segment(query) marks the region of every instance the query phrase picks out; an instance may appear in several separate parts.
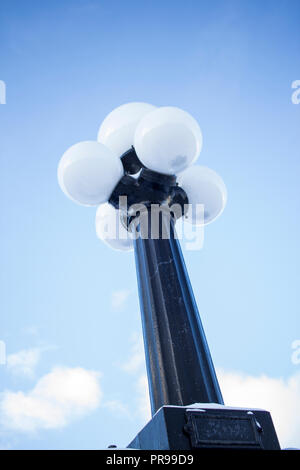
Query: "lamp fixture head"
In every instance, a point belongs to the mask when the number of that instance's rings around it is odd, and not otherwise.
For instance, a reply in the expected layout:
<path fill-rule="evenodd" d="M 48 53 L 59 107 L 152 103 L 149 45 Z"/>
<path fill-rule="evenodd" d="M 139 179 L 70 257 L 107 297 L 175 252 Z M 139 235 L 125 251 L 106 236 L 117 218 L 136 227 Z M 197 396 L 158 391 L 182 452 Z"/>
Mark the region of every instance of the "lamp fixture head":
<path fill-rule="evenodd" d="M 104 120 L 100 127 L 97 141 L 84 141 L 70 147 L 63 155 L 58 166 L 58 181 L 63 192 L 71 199 L 79 204 L 88 206 L 99 205 L 96 217 L 97 235 L 106 243 L 115 249 L 127 250 L 132 248 L 132 241 L 121 234 L 121 239 L 113 240 L 107 233 L 107 224 L 115 224 L 117 220 L 127 218 L 127 225 L 132 217 L 129 209 L 134 204 L 174 206 L 181 208 L 181 213 L 177 212 L 175 218 L 184 215 L 184 219 L 195 225 L 205 225 L 216 219 L 223 212 L 227 199 L 227 192 L 223 179 L 211 169 L 194 164 L 200 153 L 202 146 L 202 132 L 196 120 L 188 113 L 178 108 L 169 106 L 158 108 L 147 103 L 134 102 L 122 105 L 111 112 Z M 201 218 L 195 208 L 200 204 L 204 206 L 204 214 L 200 211 Z M 120 196 L 126 197 L 126 204 L 120 207 Z"/>

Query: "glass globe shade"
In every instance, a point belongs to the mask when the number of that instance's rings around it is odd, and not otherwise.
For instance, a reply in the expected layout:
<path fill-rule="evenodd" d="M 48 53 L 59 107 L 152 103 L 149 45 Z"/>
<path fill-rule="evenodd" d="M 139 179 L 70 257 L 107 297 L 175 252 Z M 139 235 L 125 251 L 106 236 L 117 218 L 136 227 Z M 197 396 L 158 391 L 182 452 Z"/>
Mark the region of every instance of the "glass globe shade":
<path fill-rule="evenodd" d="M 64 154 L 61 159 L 58 166 L 58 181 L 62 190 L 70 199 L 79 204 L 89 206 L 97 205 L 107 201 L 117 183 L 123 175 L 123 167 L 120 158 L 104 145 L 95 141 L 84 141 L 71 146 Z"/>
<path fill-rule="evenodd" d="M 199 156 L 202 146 L 202 135 L 200 127 L 194 118 L 186 112 L 176 107 L 162 107 L 156 109 L 149 113 L 141 120 L 136 129 L 134 140 L 134 146 L 137 154 L 142 163 L 149 169 L 166 174 L 176 174 L 182 171 L 193 163 Z"/>
<path fill-rule="evenodd" d="M 133 242 L 132 238 L 129 233 L 123 225 L 120 219 L 120 211 L 116 209 L 109 203 L 104 203 L 98 207 L 96 214 L 96 231 L 98 238 L 105 242 L 107 245 L 116 250 L 126 251 L 133 250 Z"/>
<path fill-rule="evenodd" d="M 107 116 L 102 123 L 99 130 L 97 140 L 104 144 L 120 157 L 125 152 L 130 149 L 134 142 L 134 138 L 135 130 L 140 120 L 148 113 L 157 108 L 151 104 L 140 102 L 133 102 L 131 103 L 123 104 L 115 109 L 110 113 Z"/>
<path fill-rule="evenodd" d="M 202 166 L 195 165 L 187 169 L 178 176 L 178 183 L 186 193 L 189 201 L 188 211 L 185 217 L 186 220 L 191 223 L 197 225 L 206 225 L 210 223 L 220 216 L 224 209 L 227 201 L 227 192 L 226 187 L 221 177 L 216 172 L 209 168 Z"/>

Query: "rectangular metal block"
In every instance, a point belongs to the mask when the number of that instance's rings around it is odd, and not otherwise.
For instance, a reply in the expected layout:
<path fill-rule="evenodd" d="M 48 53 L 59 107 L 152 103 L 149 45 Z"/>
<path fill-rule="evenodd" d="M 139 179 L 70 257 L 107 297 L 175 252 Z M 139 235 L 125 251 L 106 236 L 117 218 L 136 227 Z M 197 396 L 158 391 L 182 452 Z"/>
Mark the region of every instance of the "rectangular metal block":
<path fill-rule="evenodd" d="M 272 420 L 269 412 L 262 410 L 232 408 L 224 406 L 207 406 L 199 404 L 199 408 L 163 406 L 138 434 L 128 447 L 143 450 L 176 450 L 211 449 L 226 449 L 281 450 Z"/>

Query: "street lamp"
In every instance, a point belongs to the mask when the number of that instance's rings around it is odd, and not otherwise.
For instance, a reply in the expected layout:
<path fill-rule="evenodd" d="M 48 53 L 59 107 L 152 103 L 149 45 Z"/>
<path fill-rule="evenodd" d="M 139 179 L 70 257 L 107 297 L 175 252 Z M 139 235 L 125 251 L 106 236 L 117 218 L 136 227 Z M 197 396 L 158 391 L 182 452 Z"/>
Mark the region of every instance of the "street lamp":
<path fill-rule="evenodd" d="M 152 415 L 152 419 L 129 446 L 142 449 L 179 449 L 227 447 L 240 448 L 278 448 L 279 446 L 270 415 L 264 411 L 244 409 L 240 410 L 225 407 L 213 364 L 175 229 L 176 221 L 180 218 L 192 224 L 203 226 L 214 221 L 223 211 L 228 197 L 224 181 L 213 170 L 195 164 L 202 147 L 202 134 L 199 125 L 191 115 L 176 107 L 156 107 L 146 103 L 128 103 L 113 110 L 105 119 L 99 129 L 98 140 L 78 143 L 67 150 L 59 163 L 58 178 L 61 188 L 68 197 L 79 204 L 99 206 L 96 215 L 97 236 L 112 248 L 125 251 L 134 249 L 139 293 Z"/>

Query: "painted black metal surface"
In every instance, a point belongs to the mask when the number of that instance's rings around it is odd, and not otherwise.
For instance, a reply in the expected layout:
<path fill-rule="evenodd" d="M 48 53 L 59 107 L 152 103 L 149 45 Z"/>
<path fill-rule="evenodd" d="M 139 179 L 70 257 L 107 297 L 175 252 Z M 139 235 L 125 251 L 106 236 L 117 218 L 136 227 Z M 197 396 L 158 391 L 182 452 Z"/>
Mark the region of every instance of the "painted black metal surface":
<path fill-rule="evenodd" d="M 130 175 L 138 173 L 144 166 L 138 157 L 133 146 L 128 150 L 120 157 L 125 173 Z"/>
<path fill-rule="evenodd" d="M 172 175 L 164 175 L 148 169 L 142 168 L 137 178 L 134 177 L 127 173 L 124 174 L 115 187 L 109 198 L 108 202 L 116 208 L 124 212 L 128 211 L 133 206 L 141 204 L 148 206 L 152 204 L 167 204 L 170 206 L 178 205 L 182 216 L 184 209 L 184 205 L 188 204 L 188 199 L 186 194 L 183 189 L 179 187 L 176 181 L 176 176 Z M 124 206 L 124 200 L 119 198 L 127 198 Z"/>
<path fill-rule="evenodd" d="M 186 405 L 197 402 L 224 404 L 208 346 L 187 272 L 179 243 L 175 236 L 173 219 L 169 217 L 169 212 L 159 211 L 159 217 L 151 217 L 150 210 L 142 213 L 133 222 L 135 230 L 140 233 L 134 243 L 137 274 L 139 289 L 140 301 L 151 406 L 153 414 L 164 405 Z"/>
<path fill-rule="evenodd" d="M 281 450 L 270 413 L 264 410 L 244 409 L 237 409 L 225 407 L 211 408 L 199 405 L 199 409 L 195 408 L 191 409 L 180 407 L 164 406 L 158 411 L 127 447 L 144 450 L 194 450 L 206 449 L 257 450 Z"/>
<path fill-rule="evenodd" d="M 192 448 L 198 449 L 216 447 L 221 448 L 234 447 L 251 449 L 263 449 L 261 438 L 262 428 L 257 421 L 253 413 L 249 414 L 231 411 L 231 414 L 225 414 L 217 410 L 213 413 L 211 413 L 188 410 L 186 413 L 187 424 L 184 429 L 189 434 Z"/>

